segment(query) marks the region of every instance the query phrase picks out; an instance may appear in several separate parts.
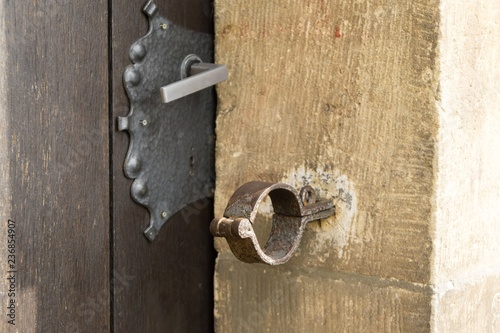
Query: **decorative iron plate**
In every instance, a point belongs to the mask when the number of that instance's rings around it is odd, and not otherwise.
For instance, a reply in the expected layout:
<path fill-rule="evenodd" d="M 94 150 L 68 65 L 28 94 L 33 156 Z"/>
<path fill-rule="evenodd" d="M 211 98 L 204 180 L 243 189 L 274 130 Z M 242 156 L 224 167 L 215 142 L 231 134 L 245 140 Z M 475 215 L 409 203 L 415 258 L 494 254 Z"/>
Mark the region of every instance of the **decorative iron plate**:
<path fill-rule="evenodd" d="M 161 16 L 155 3 L 150 0 L 143 9 L 149 20 L 149 31 L 132 45 L 129 56 L 133 64 L 127 68 L 124 74 L 124 85 L 130 101 L 130 113 L 125 117 L 118 117 L 118 129 L 129 133 L 130 143 L 124 166 L 125 175 L 134 181 L 131 187 L 131 195 L 134 200 L 148 209 L 150 214 L 150 223 L 144 233 L 151 242 L 155 238 L 163 224 L 174 214 L 190 203 L 213 195 L 214 181 L 214 151 L 215 95 L 213 89 L 207 89 L 164 105 L 160 99 L 160 87 L 181 80 L 181 65 L 188 55 L 194 54 L 206 62 L 213 62 L 213 39 L 211 35 L 188 30 L 175 24 Z"/>

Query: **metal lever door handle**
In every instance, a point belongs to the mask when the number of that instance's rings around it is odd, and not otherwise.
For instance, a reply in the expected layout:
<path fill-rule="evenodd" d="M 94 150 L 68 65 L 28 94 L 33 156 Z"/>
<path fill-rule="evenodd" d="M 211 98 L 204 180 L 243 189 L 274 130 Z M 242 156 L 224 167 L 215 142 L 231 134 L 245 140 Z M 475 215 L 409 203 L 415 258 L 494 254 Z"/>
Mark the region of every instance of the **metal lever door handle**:
<path fill-rule="evenodd" d="M 160 88 L 161 99 L 163 103 L 167 103 L 212 86 L 227 79 L 228 77 L 228 71 L 226 65 L 222 65 L 209 63 L 194 63 L 190 69 L 190 76 L 179 81 Z"/>

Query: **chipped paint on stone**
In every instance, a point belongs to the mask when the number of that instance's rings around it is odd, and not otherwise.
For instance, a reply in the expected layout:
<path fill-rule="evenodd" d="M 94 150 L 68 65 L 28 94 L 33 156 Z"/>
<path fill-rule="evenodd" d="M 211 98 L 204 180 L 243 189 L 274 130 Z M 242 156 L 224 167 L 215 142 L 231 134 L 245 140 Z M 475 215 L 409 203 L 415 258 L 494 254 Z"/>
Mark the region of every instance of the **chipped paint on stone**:
<path fill-rule="evenodd" d="M 354 184 L 350 181 L 346 175 L 341 175 L 339 171 L 334 169 L 330 170 L 321 167 L 312 169 L 302 166 L 286 174 L 281 181 L 291 185 L 296 188 L 308 185 L 312 186 L 317 192 L 319 198 L 330 199 L 334 201 L 336 208 L 336 215 L 328 219 L 322 220 L 318 223 L 311 223 L 307 226 L 316 231 L 315 236 L 315 253 L 322 262 L 329 257 L 331 253 L 335 253 L 338 258 L 342 257 L 344 249 L 352 233 L 352 225 L 357 209 L 357 197 L 354 188 Z"/>

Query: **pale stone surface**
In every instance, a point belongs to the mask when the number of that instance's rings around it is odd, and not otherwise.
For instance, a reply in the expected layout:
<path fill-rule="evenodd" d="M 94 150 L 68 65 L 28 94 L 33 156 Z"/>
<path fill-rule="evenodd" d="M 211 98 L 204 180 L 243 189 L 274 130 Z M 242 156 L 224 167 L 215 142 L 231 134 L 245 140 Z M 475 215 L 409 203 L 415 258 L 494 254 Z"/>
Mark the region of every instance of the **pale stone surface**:
<path fill-rule="evenodd" d="M 437 154 L 436 210 L 433 249 L 432 282 L 436 291 L 433 306 L 432 326 L 434 332 L 500 332 L 500 42 L 500 2 L 495 0 L 477 2 L 470 0 L 463 1 L 441 0 L 441 37 L 439 45 L 440 63 L 440 99 L 437 104 L 440 127 L 436 150 Z"/>
<path fill-rule="evenodd" d="M 475 283 L 465 283 L 454 285 L 449 284 L 449 289 L 446 289 L 436 295 L 439 300 L 439 306 L 433 308 L 433 316 L 436 320 L 433 323 L 432 332 L 448 332 L 452 333 L 456 332 L 473 333 L 500 333 L 500 272 L 497 273 L 477 279 Z"/>
<path fill-rule="evenodd" d="M 493 267 L 500 271 L 500 42 L 500 1 L 492 0 L 479 2 L 471 0 L 461 1 L 443 0 L 441 5 L 442 19 L 440 50 L 441 76 L 440 80 L 441 98 L 438 105 L 440 128 L 437 150 L 437 202 L 435 240 L 435 258 L 433 283 L 440 284 L 458 278 L 462 274 Z"/>
<path fill-rule="evenodd" d="M 252 331 L 381 332 L 455 332 L 479 322 L 496 294 L 494 275 L 499 271 L 500 235 L 500 181 L 499 42 L 499 1 L 463 2 L 428 0 L 351 1 L 325 0 L 242 1 L 215 0 L 217 62 L 229 65 L 230 78 L 218 87 L 218 99 L 215 213 L 221 215 L 230 196 L 239 185 L 251 180 L 284 181 L 297 187 L 310 183 L 325 196 L 334 199 L 339 210 L 336 217 L 308 226 L 298 253 L 285 267 L 276 268 L 238 263 L 223 240 L 215 242 L 220 255 L 216 269 L 216 327 L 218 332 L 249 331 L 247 315 L 254 313 L 261 325 Z M 282 290 L 278 281 L 285 276 L 296 288 L 284 289 L 285 301 L 279 306 L 267 306 L 265 313 L 255 309 L 268 301 L 271 290 Z M 467 300 L 483 283 L 488 284 L 489 290 L 474 299 L 475 306 L 465 306 Z M 454 302 L 460 306 L 467 313 L 461 317 L 452 311 Z M 365 317 L 378 310 L 368 329 Z M 339 311 L 341 302 L 351 304 L 348 311 Z M 414 311 L 414 316 L 403 316 L 398 310 Z M 394 294 L 400 295 L 400 305 L 394 306 Z"/>

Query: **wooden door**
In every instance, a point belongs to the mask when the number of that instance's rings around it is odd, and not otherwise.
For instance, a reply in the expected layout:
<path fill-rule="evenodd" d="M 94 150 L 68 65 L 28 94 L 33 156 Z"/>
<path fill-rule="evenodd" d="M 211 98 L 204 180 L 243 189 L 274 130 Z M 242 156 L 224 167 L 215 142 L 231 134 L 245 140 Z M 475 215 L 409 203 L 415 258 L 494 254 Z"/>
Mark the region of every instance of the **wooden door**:
<path fill-rule="evenodd" d="M 91 2 L 58 0 L 32 1 L 6 1 L 0 3 L 0 72 L 0 299 L 1 305 L 0 332 L 213 332 L 213 301 L 212 282 L 214 254 L 208 227 L 212 214 L 212 204 L 209 198 L 194 204 L 199 213 L 186 220 L 179 213 L 167 223 L 153 243 L 147 241 L 142 232 L 148 223 L 148 211 L 132 202 L 129 192 L 131 181 L 125 178 L 122 167 L 128 143 L 127 134 L 116 131 L 116 117 L 128 114 L 128 102 L 122 86 L 122 73 L 129 63 L 128 52 L 131 43 L 147 31 L 146 17 L 140 12 L 146 1 L 100 0 Z M 207 32 L 212 32 L 211 6 L 209 1 L 157 0 L 157 4 L 166 18 L 190 28 Z M 8 308 L 12 299 L 15 305 L 13 310 Z"/>
<path fill-rule="evenodd" d="M 188 214 L 178 213 L 165 224 L 156 239 L 151 243 L 146 240 L 143 233 L 149 222 L 149 216 L 147 211 L 133 202 L 129 194 L 131 181 L 125 178 L 122 169 L 128 145 L 128 137 L 126 133 L 116 131 L 116 124 L 113 124 L 113 173 L 114 177 L 113 188 L 114 205 L 113 210 L 113 270 L 124 277 L 121 284 L 117 279 L 114 291 L 114 323 L 116 332 L 213 332 L 213 271 L 215 254 L 213 248 L 213 239 L 209 233 L 209 225 L 212 215 L 213 204 L 211 200 L 202 200 L 185 209 L 195 209 L 199 214 Z M 114 0 L 113 4 L 112 23 L 113 49 L 112 60 L 112 117 L 126 116 L 128 112 L 128 103 L 121 80 L 123 71 L 130 62 L 128 58 L 129 49 L 133 42 L 146 33 L 148 28 L 146 17 L 141 11 L 144 1 Z M 175 23 L 197 31 L 212 33 L 213 29 L 211 3 L 205 0 L 171 0 L 169 1 L 155 1 L 162 15 Z"/>

